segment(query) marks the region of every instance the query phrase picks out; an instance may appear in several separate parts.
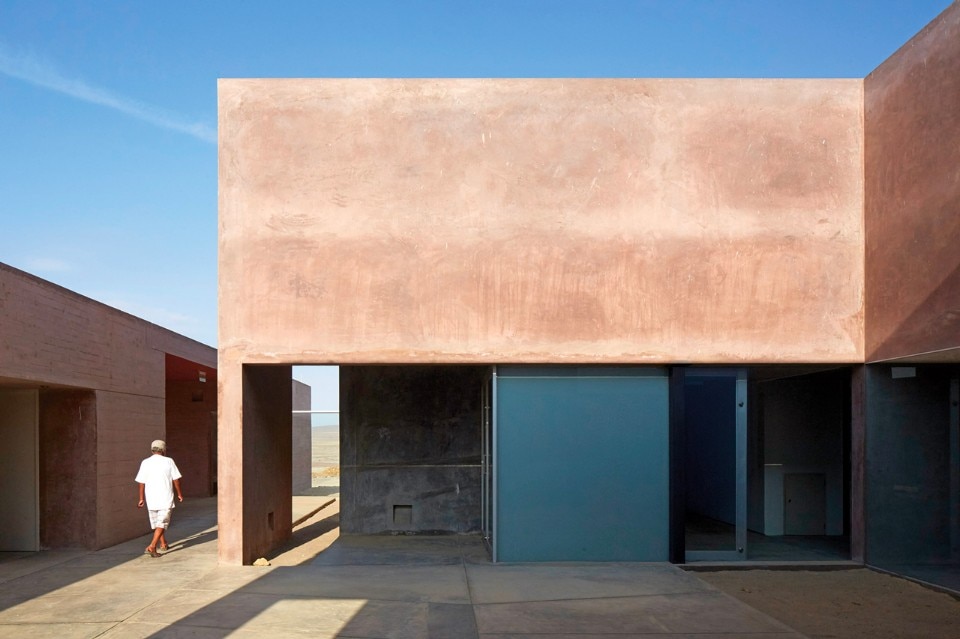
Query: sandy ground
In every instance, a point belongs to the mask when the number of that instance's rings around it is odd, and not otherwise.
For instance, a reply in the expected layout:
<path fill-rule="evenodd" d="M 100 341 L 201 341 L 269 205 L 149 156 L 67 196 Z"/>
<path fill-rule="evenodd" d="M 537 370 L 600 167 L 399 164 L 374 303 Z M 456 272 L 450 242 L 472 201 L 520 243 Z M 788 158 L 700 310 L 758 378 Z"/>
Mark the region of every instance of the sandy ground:
<path fill-rule="evenodd" d="M 784 570 L 735 570 L 712 572 L 695 572 L 697 576 L 732 596 L 788 625 L 812 638 L 912 638 L 957 639 L 960 635 L 960 601 L 948 595 L 903 579 L 866 569 L 859 568 L 848 570 L 818 571 Z"/>

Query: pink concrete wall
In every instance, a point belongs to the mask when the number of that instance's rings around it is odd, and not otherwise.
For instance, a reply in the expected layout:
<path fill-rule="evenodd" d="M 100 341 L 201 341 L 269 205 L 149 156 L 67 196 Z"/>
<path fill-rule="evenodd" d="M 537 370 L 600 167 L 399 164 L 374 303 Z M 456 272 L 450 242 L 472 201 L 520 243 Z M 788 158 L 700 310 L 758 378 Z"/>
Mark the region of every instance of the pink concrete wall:
<path fill-rule="evenodd" d="M 865 79 L 866 273 L 866 354 L 871 361 L 928 353 L 925 357 L 949 361 L 960 361 L 958 352 L 947 358 L 935 352 L 960 348 L 960 243 L 960 59 L 960 4 L 953 4 Z"/>
<path fill-rule="evenodd" d="M 863 357 L 862 84 L 860 80 L 221 80 L 219 86 L 220 174 L 220 344 L 223 362 L 359 363 L 466 362 L 856 362 Z"/>
<path fill-rule="evenodd" d="M 196 381 L 168 381 L 166 387 L 166 439 L 169 455 L 174 458 L 183 476 L 181 484 L 185 497 L 210 497 L 213 493 L 215 458 L 214 450 L 216 419 L 216 389 L 213 385 Z"/>

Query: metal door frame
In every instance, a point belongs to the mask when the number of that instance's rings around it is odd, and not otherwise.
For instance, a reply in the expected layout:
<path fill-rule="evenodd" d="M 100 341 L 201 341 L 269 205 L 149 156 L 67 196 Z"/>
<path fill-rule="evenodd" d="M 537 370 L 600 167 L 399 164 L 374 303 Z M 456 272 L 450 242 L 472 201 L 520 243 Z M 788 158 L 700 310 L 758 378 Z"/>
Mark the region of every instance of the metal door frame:
<path fill-rule="evenodd" d="M 497 502 L 496 497 L 497 490 L 496 465 L 494 455 L 496 448 L 496 395 L 497 375 L 496 366 L 493 366 L 484 381 L 481 391 L 481 424 L 482 438 L 481 461 L 481 478 L 482 538 L 490 553 L 493 561 L 497 561 L 496 544 L 497 536 L 495 535 L 497 518 L 496 509 Z"/>

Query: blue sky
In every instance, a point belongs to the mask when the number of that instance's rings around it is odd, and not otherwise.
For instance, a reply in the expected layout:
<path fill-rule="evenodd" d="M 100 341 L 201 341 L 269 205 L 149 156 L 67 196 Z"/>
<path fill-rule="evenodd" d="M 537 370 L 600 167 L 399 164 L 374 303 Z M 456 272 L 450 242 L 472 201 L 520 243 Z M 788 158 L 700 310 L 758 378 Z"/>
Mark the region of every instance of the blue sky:
<path fill-rule="evenodd" d="M 950 4 L 950 0 L 503 0 L 430 2 L 418 1 L 182 1 L 148 2 L 0 0 L 0 261 L 209 344 L 216 346 L 217 242 L 216 79 L 226 77 L 864 77 Z M 298 371 L 298 377 L 315 386 L 314 408 L 336 408 L 335 373 Z"/>

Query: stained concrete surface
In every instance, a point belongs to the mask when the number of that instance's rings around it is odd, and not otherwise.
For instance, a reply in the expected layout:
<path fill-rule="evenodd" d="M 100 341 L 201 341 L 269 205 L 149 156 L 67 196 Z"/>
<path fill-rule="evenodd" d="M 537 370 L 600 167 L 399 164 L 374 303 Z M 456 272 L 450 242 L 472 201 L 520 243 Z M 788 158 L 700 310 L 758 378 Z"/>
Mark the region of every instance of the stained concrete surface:
<path fill-rule="evenodd" d="M 157 560 L 143 554 L 147 536 L 100 551 L 64 551 L 0 556 L 0 637 L 134 638 L 155 637 L 363 637 L 367 638 L 474 637 L 584 637 L 665 635 L 675 637 L 803 637 L 788 627 L 710 587 L 695 576 L 667 564 L 577 564 L 491 565 L 479 537 L 467 535 L 427 536 L 338 536 L 336 502 L 304 520 L 297 530 L 311 532 L 275 554 L 269 568 L 217 565 L 215 499 L 189 500 L 176 510 L 171 531 L 171 551 Z M 293 503 L 294 519 L 302 518 L 330 499 L 325 496 L 297 496 Z"/>

